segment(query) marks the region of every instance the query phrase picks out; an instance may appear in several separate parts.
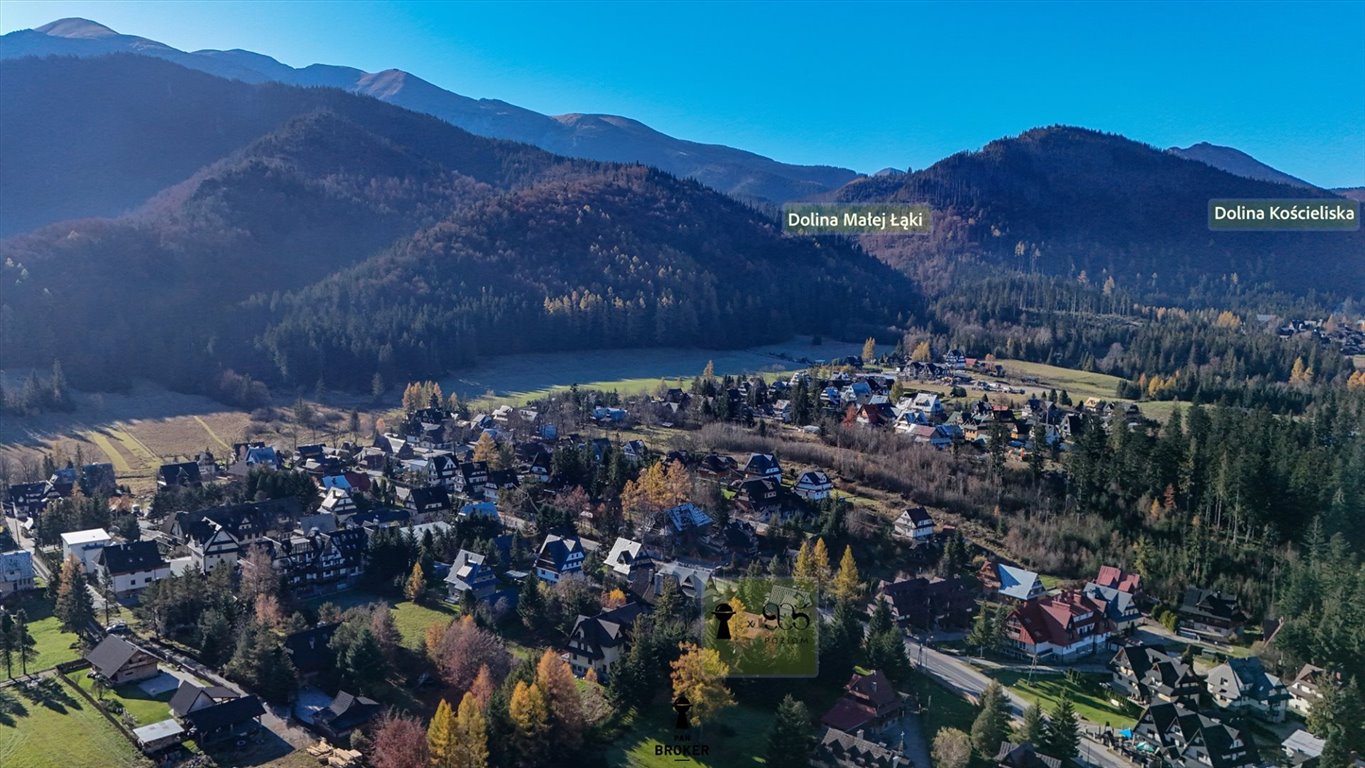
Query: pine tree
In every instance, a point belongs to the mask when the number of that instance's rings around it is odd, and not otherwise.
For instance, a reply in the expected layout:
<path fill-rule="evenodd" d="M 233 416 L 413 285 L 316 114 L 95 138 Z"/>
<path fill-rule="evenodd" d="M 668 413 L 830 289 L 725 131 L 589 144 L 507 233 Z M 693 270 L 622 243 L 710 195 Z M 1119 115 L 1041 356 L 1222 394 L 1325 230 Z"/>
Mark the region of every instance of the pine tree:
<path fill-rule="evenodd" d="M 1045 736 L 1046 721 L 1041 706 L 1035 702 L 1024 710 L 1023 717 L 1023 722 L 1017 735 L 1020 741 L 1029 743 L 1040 749 Z"/>
<path fill-rule="evenodd" d="M 973 745 L 979 754 L 989 758 L 995 755 L 1002 741 L 1007 740 L 1009 735 L 1009 720 L 1008 705 L 1004 688 L 996 681 L 992 681 L 983 692 L 980 701 L 981 709 L 972 726 L 971 735 Z"/>
<path fill-rule="evenodd" d="M 489 760 L 487 722 L 479 703 L 472 693 L 466 692 L 462 699 L 453 723 L 454 746 L 452 768 L 487 768 Z"/>
<path fill-rule="evenodd" d="M 862 592 L 862 585 L 856 563 L 850 546 L 846 546 L 845 550 L 841 559 L 840 567 L 834 580 L 834 593 L 836 598 L 852 600 L 858 597 Z"/>
<path fill-rule="evenodd" d="M 1078 756 L 1081 738 L 1079 720 L 1069 697 L 1064 695 L 1050 713 L 1044 731 L 1044 747 L 1041 751 L 1066 763 Z"/>
<path fill-rule="evenodd" d="M 787 694 L 776 709 L 774 722 L 769 731 L 767 743 L 767 765 L 771 768 L 806 768 L 812 761 L 814 742 L 810 714 L 805 704 Z"/>
<path fill-rule="evenodd" d="M 433 768 L 454 768 L 457 748 L 455 716 L 448 701 L 442 699 L 439 703 L 437 709 L 428 726 L 427 740 Z"/>
<path fill-rule="evenodd" d="M 83 631 L 94 619 L 93 601 L 88 586 L 88 582 L 84 568 L 74 555 L 70 555 L 63 563 L 59 576 L 59 587 L 55 611 L 63 626 L 67 631 L 78 632 Z"/>

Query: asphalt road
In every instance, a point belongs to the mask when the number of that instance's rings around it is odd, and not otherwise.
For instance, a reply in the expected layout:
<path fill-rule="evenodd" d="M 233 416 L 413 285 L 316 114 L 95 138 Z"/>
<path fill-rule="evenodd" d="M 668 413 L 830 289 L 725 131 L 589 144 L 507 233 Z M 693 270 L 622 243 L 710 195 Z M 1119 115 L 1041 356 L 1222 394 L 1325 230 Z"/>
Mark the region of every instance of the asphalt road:
<path fill-rule="evenodd" d="M 909 658 L 917 668 L 933 677 L 950 689 L 975 701 L 991 681 L 988 677 L 958 658 L 921 645 L 912 638 L 906 638 L 905 644 Z M 1080 759 L 1082 763 L 1100 768 L 1133 768 L 1133 763 L 1086 736 L 1082 741 Z M 1023 711 L 1031 704 L 1008 689 L 1006 693 L 1010 706 L 1011 715 L 1017 720 L 1022 720 Z"/>

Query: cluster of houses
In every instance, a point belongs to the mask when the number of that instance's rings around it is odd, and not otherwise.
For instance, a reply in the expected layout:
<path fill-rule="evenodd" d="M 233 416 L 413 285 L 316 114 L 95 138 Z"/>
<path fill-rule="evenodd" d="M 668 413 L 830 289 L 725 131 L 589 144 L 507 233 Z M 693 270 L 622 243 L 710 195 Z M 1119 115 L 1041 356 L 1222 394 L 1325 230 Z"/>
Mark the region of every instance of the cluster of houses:
<path fill-rule="evenodd" d="M 37 517 L 47 505 L 59 499 L 71 497 L 78 488 L 86 496 L 110 496 L 120 492 L 114 467 L 111 463 L 90 463 L 77 467 L 69 461 L 66 466 L 55 470 L 46 481 L 10 484 L 4 503 L 4 512 L 20 521 L 24 528 L 31 530 L 36 523 Z"/>

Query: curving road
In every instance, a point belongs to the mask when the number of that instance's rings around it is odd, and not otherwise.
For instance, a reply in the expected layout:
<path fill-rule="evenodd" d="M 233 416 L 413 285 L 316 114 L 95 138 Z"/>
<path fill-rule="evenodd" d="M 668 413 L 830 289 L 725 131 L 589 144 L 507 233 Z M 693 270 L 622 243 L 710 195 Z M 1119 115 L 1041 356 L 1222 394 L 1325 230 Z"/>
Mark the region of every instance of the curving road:
<path fill-rule="evenodd" d="M 933 677 L 946 687 L 974 701 L 979 698 L 991 679 L 959 658 L 940 652 L 907 637 L 904 642 L 910 660 L 917 669 Z M 1081 764 L 1103 768 L 1133 768 L 1134 764 L 1087 736 L 1082 738 L 1080 760 Z M 1024 711 L 1031 703 L 1005 688 L 1013 719 L 1021 720 Z"/>

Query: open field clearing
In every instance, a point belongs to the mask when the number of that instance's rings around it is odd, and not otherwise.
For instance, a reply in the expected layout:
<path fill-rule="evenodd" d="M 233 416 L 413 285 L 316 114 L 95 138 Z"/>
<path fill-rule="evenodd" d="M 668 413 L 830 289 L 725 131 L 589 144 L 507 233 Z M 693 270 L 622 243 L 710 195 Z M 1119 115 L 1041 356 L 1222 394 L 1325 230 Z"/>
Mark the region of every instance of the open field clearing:
<path fill-rule="evenodd" d="M 58 763 L 53 760 L 53 755 L 61 755 L 60 764 L 72 766 L 101 766 L 107 768 L 140 768 L 151 764 L 87 701 L 81 697 L 68 685 L 55 677 L 50 677 L 35 692 L 24 694 L 15 686 L 0 692 L 0 764 L 8 768 L 47 768 Z"/>
<path fill-rule="evenodd" d="M 662 379 L 688 381 L 702 372 L 708 361 L 713 361 L 717 375 L 787 371 L 805 367 L 797 359 L 824 360 L 861 353 L 861 344 L 828 341 L 815 347 L 804 337 L 784 343 L 739 350 L 713 350 L 678 348 L 582 351 L 517 355 L 497 358 L 441 380 L 443 391 L 457 393 L 463 398 L 480 398 L 491 392 L 495 399 L 526 401 L 578 383 L 581 388 L 614 389 L 624 394 L 652 391 Z"/>

